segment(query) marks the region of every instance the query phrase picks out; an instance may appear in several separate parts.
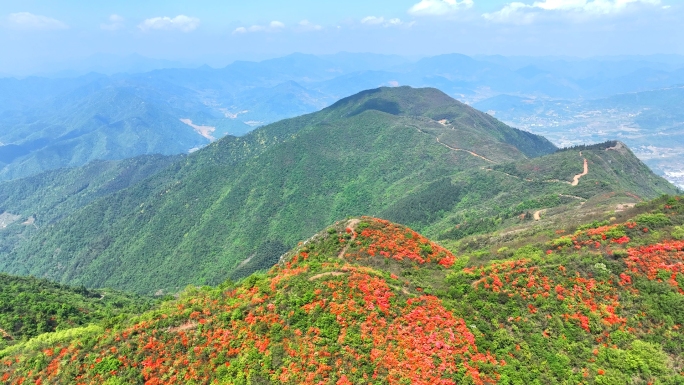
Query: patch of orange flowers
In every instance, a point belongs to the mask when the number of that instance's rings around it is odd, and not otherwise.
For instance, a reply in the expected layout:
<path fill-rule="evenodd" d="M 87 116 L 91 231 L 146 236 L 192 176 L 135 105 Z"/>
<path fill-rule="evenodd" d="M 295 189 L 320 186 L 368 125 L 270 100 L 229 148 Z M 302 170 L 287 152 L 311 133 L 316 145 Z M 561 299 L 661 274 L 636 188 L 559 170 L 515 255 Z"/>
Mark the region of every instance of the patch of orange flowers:
<path fill-rule="evenodd" d="M 411 229 L 381 219 L 364 217 L 364 223 L 369 225 L 357 235 L 357 244 L 361 246 L 356 252 L 355 258 L 360 258 L 364 255 L 375 256 L 381 256 L 399 261 L 408 260 L 421 264 L 436 263 L 448 268 L 454 264 L 456 258 L 451 252 L 429 240 Z"/>

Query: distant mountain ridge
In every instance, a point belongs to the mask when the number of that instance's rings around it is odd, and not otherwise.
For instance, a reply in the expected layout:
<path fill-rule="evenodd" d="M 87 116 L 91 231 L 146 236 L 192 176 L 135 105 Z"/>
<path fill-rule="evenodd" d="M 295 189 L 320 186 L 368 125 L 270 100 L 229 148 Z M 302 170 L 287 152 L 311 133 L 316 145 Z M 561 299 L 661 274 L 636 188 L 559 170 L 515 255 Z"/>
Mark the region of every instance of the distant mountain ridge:
<path fill-rule="evenodd" d="M 288 56 L 256 62 L 236 61 L 222 68 L 169 68 L 173 63 L 136 57 L 114 58 L 101 67 L 108 76 L 92 73 L 73 78 L 54 79 L 33 77 L 24 79 L 0 79 L 0 180 L 14 179 L 61 167 L 82 165 L 96 159 L 117 159 L 146 154 L 161 153 L 169 155 L 184 153 L 207 145 L 211 139 L 229 135 L 240 136 L 259 126 L 318 110 L 348 95 L 370 88 L 402 85 L 439 88 L 450 96 L 472 103 L 503 92 L 528 97 L 568 99 L 606 97 L 619 92 L 642 91 L 684 83 L 683 61 L 674 57 L 610 58 L 580 60 L 568 58 L 536 58 L 484 56 L 470 57 L 459 54 L 446 54 L 414 61 L 391 55 L 344 53 L 320 56 L 297 53 Z M 181 119 L 192 121 L 195 126 L 210 127 L 212 136 L 200 135 L 189 125 L 181 123 Z M 128 73 L 112 73 L 108 67 L 123 64 Z M 116 103 L 129 114 L 116 113 Z M 139 108 L 143 101 L 148 108 Z"/>
<path fill-rule="evenodd" d="M 271 266 L 279 255 L 319 227 L 346 217 L 371 214 L 405 223 L 439 239 L 457 241 L 463 237 L 513 225 L 523 213 L 546 210 L 570 213 L 612 198 L 629 202 L 676 191 L 670 184 L 652 174 L 628 149 L 613 152 L 602 148 L 560 152 L 545 138 L 506 126 L 494 118 L 453 99 L 438 90 L 400 87 L 368 90 L 342 100 L 318 112 L 268 125 L 239 138 L 229 136 L 175 162 L 136 184 L 93 201 L 49 225 L 38 223 L 39 230 L 0 255 L 0 269 L 17 274 L 29 274 L 85 286 L 125 288 L 143 293 L 174 292 L 190 283 L 217 283 L 228 277 L 240 277 Z M 581 174 L 583 161 L 590 170 L 573 185 L 573 176 Z"/>

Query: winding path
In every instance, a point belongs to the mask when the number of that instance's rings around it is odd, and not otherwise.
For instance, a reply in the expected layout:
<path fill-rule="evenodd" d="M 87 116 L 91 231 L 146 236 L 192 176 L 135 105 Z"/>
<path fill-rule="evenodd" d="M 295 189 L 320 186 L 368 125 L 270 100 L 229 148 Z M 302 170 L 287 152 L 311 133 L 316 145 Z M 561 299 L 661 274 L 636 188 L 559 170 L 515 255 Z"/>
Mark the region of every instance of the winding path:
<path fill-rule="evenodd" d="M 571 195 L 559 194 L 560 197 L 565 197 L 580 200 L 586 201 L 588 199 L 577 196 Z"/>
<path fill-rule="evenodd" d="M 346 274 L 343 272 L 333 271 L 331 272 L 326 272 L 322 273 L 312 276 L 307 280 L 312 281 L 328 276 L 340 276 Z"/>
<path fill-rule="evenodd" d="M 352 241 L 356 239 L 357 234 L 355 230 L 356 226 L 359 224 L 360 220 L 356 218 L 351 220 L 346 224 L 346 228 L 350 228 L 352 231 L 352 236 L 350 240 L 346 244 L 342 251 L 338 254 L 338 258 L 343 259 L 345 254 L 350 246 L 352 242 Z"/>
<path fill-rule="evenodd" d="M 584 158 L 584 169 L 583 173 L 575 175 L 573 179 L 572 186 L 577 186 L 579 182 L 580 178 L 588 174 L 588 162 L 586 158 Z"/>
<path fill-rule="evenodd" d="M 440 141 L 439 137 L 435 137 L 437 142 L 442 145 L 454 151 L 461 151 L 469 153 L 469 154 L 482 159 L 489 162 L 493 163 L 497 163 L 489 159 L 474 152 L 467 150 L 459 148 L 455 148 L 448 145 Z M 433 136 L 414 125 L 407 125 L 414 128 L 418 131 L 424 134 L 428 135 Z M 436 122 L 446 127 L 446 121 L 443 122 L 441 121 Z"/>
<path fill-rule="evenodd" d="M 436 138 L 438 143 L 452 150 L 457 151 L 461 151 L 469 153 L 469 154 L 482 159 L 489 162 L 493 163 L 497 163 L 485 157 L 471 151 L 463 149 L 457 148 L 452 147 L 446 144 L 441 142 L 439 138 Z"/>

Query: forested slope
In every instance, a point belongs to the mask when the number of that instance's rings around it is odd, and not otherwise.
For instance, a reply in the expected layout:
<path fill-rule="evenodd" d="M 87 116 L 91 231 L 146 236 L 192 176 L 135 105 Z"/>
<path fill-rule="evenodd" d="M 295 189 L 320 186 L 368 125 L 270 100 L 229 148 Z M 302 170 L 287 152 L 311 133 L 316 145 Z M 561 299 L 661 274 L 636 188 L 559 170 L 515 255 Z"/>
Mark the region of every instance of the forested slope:
<path fill-rule="evenodd" d="M 241 138 L 228 137 L 180 160 L 138 184 L 95 201 L 59 222 L 45 227 L 19 247 L 0 256 L 0 267 L 7 272 L 44 276 L 59 281 L 95 287 L 107 286 L 134 290 L 143 293 L 174 292 L 189 284 L 217 284 L 227 277 L 238 278 L 256 270 L 269 268 L 286 249 L 326 224 L 350 216 L 377 215 L 411 225 L 432 236 L 454 240 L 470 234 L 490 231 L 515 221 L 518 215 L 535 207 L 574 209 L 575 198 L 561 197 L 566 194 L 586 199 L 606 193 L 630 193 L 629 186 L 639 186 L 641 179 L 616 183 L 613 177 L 623 161 L 638 162 L 628 150 L 600 169 L 591 164 L 591 171 L 585 178 L 596 178 L 596 184 L 581 182 L 577 187 L 562 181 L 529 180 L 497 169 L 497 165 L 530 163 L 530 157 L 549 153 L 539 161 L 559 165 L 560 171 L 569 181 L 582 167 L 582 159 L 567 164 L 555 161 L 563 157 L 546 139 L 506 126 L 487 115 L 458 102 L 435 89 L 400 87 L 364 91 L 316 113 L 282 121 L 259 129 Z M 675 190 L 664 181 L 642 185 L 638 191 L 645 199 Z M 650 181 L 660 180 L 644 169 Z M 633 178 L 627 172 L 616 178 Z"/>

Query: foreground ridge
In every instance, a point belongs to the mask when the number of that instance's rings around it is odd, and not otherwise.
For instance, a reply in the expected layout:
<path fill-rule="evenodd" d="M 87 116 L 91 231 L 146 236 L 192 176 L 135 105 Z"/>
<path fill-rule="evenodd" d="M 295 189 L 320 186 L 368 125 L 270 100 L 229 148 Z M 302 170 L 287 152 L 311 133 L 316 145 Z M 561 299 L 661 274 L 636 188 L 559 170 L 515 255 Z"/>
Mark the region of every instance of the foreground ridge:
<path fill-rule="evenodd" d="M 227 282 L 216 288 L 188 288 L 181 296 L 137 317 L 44 334 L 0 351 L 0 377 L 5 383 L 146 384 L 337 384 L 376 383 L 449 384 L 586 383 L 609 384 L 641 383 L 678 384 L 684 381 L 683 343 L 684 259 L 684 205 L 679 197 L 663 197 L 610 218 L 583 225 L 520 236 L 516 245 L 501 243 L 473 248 L 462 244 L 457 255 L 406 227 L 379 218 L 361 217 L 338 222 L 287 252 L 268 273 L 255 274 L 237 283 Z"/>
<path fill-rule="evenodd" d="M 315 384 L 321 382 L 343 384 L 383 380 L 389 383 L 454 384 L 465 380 L 474 384 L 489 384 L 497 381 L 496 368 L 505 364 L 493 355 L 479 350 L 474 335 L 464 321 L 445 308 L 439 298 L 425 293 L 394 275 L 349 261 L 386 261 L 416 267 L 424 265 L 443 270 L 452 265 L 455 259 L 451 253 L 409 229 L 378 219 L 365 217 L 347 222 L 350 227 L 330 228 L 296 250 L 267 274 L 253 276 L 237 286 L 186 291 L 181 299 L 172 302 L 121 327 L 105 330 L 95 327 L 75 330 L 70 337 L 56 337 L 33 352 L 18 348 L 4 352 L 3 380 L 12 383 L 135 383 L 158 384 L 275 382 L 280 383 Z M 46 364 L 32 370 L 27 365 L 37 353 Z M 7 360 L 10 354 L 18 354 L 19 361 Z"/>

